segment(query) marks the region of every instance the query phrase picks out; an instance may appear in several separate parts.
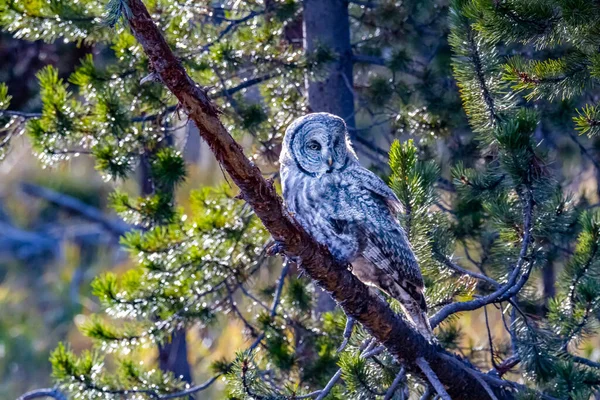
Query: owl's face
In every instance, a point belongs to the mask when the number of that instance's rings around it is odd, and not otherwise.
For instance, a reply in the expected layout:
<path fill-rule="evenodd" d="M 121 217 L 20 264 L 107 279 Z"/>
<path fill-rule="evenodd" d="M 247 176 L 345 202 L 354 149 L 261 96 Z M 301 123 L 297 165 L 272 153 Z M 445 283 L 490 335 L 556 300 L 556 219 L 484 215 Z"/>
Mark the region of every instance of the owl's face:
<path fill-rule="evenodd" d="M 347 130 L 344 121 L 339 117 L 326 113 L 314 113 L 300 118 L 293 122 L 287 129 L 284 144 L 282 158 L 289 156 L 293 159 L 301 171 L 313 176 L 318 176 L 344 168 L 351 157 L 355 157 L 347 136 Z"/>

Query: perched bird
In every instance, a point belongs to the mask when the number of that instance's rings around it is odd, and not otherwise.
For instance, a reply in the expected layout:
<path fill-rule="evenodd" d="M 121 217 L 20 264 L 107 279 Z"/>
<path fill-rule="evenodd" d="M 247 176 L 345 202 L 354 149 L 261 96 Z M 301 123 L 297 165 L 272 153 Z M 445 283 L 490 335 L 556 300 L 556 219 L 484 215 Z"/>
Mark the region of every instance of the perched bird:
<path fill-rule="evenodd" d="M 377 176 L 360 165 L 349 138 L 344 120 L 329 113 L 313 113 L 297 119 L 287 128 L 280 156 L 280 171 L 284 198 L 287 208 L 304 228 L 319 242 L 325 245 L 337 260 L 351 264 L 353 274 L 366 284 L 377 287 L 400 302 L 408 318 L 428 341 L 433 335 L 427 316 L 427 307 L 423 293 L 424 285 L 418 263 L 404 231 L 395 216 L 401 211 L 401 204 L 391 189 Z"/>

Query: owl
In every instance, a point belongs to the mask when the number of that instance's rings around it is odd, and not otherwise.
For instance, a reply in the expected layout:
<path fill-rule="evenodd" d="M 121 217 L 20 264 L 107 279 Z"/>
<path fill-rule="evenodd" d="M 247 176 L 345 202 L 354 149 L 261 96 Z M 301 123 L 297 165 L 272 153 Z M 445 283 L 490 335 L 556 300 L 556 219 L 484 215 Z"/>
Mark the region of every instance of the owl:
<path fill-rule="evenodd" d="M 427 307 L 423 293 L 424 285 L 419 266 L 405 233 L 395 216 L 401 211 L 400 202 L 391 189 L 377 176 L 360 165 L 349 138 L 344 120 L 329 113 L 313 113 L 297 119 L 286 130 L 279 162 L 284 200 L 287 208 L 308 233 L 317 241 L 326 246 L 337 260 L 351 265 L 353 274 L 364 283 L 378 288 L 399 301 L 407 318 L 428 341 L 433 337 L 427 314 Z"/>

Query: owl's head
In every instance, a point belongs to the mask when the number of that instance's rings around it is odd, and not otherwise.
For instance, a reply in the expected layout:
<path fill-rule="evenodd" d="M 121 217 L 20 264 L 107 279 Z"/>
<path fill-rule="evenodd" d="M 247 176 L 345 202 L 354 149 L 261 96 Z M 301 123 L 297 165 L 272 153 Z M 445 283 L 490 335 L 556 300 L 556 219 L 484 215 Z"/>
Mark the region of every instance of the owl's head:
<path fill-rule="evenodd" d="M 280 161 L 282 165 L 291 159 L 301 171 L 313 176 L 317 176 L 345 168 L 349 162 L 355 162 L 357 159 L 348 136 L 346 125 L 343 119 L 328 113 L 313 113 L 296 119 L 286 130 Z"/>

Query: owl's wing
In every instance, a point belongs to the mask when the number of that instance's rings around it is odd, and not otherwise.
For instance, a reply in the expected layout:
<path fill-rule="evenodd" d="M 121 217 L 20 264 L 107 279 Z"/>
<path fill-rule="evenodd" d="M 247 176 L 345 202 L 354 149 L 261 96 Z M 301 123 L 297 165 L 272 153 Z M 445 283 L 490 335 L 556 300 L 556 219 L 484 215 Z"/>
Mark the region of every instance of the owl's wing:
<path fill-rule="evenodd" d="M 387 184 L 380 178 L 377 175 L 365 168 L 360 167 L 353 170 L 352 173 L 363 188 L 375 195 L 379 196 L 385 200 L 386 204 L 393 213 L 396 214 L 402 212 L 402 205 L 395 194 Z"/>
<path fill-rule="evenodd" d="M 377 176 L 363 167 L 355 172 L 365 196 L 370 196 L 372 200 L 365 203 L 365 218 L 360 226 L 360 231 L 363 245 L 362 256 L 379 268 L 383 269 L 400 285 L 409 293 L 421 301 L 422 297 L 423 280 L 418 263 L 407 237 L 396 217 L 397 212 L 401 207 L 400 202 L 392 190 Z M 388 208 L 389 212 L 382 207 L 384 203 Z"/>
<path fill-rule="evenodd" d="M 383 270 L 398 284 L 409 293 L 414 293 L 416 298 L 420 301 L 423 287 L 423 280 L 418 263 L 406 236 L 401 227 L 392 230 L 383 229 L 385 230 L 376 229 L 371 225 L 362 225 L 361 230 L 364 238 L 363 242 L 364 246 L 361 253 L 363 257 L 377 267 Z"/>

